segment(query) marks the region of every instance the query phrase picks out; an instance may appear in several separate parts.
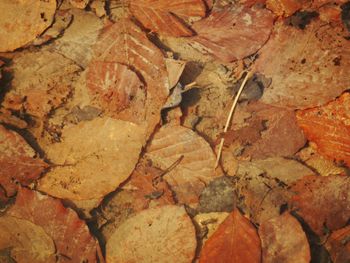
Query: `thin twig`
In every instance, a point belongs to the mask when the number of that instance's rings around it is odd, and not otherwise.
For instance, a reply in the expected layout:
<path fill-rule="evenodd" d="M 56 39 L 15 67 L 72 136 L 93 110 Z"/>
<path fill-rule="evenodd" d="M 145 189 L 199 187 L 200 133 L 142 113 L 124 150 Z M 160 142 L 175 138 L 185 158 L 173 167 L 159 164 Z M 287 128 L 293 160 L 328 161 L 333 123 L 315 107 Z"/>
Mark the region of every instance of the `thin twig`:
<path fill-rule="evenodd" d="M 226 122 L 224 130 L 224 133 L 226 133 L 230 125 L 232 117 L 240 96 L 244 88 L 246 83 L 251 75 L 251 72 L 247 72 L 247 73 L 236 95 L 231 108 L 227 119 Z M 217 164 L 219 164 L 222 152 L 222 150 L 224 142 L 224 137 L 222 137 L 220 143 L 216 161 L 214 169 L 215 168 L 219 165 Z"/>

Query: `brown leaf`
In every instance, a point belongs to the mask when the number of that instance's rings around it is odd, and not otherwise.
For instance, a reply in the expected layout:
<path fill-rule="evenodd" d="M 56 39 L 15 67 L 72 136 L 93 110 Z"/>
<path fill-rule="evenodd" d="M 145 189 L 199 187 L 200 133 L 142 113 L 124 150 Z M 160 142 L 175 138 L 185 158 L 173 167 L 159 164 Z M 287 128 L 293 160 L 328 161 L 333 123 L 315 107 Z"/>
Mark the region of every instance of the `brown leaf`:
<path fill-rule="evenodd" d="M 39 1 L 35 0 L 4 0 L 0 2 L 0 10 L 3 10 L 0 23 L 0 52 L 12 51 L 25 45 L 32 41 L 48 27 L 51 25 L 56 9 L 56 0 Z"/>
<path fill-rule="evenodd" d="M 86 8 L 86 7 L 88 4 L 90 0 L 69 0 L 70 4 L 75 7 L 78 8 L 82 9 Z"/>
<path fill-rule="evenodd" d="M 276 15 L 281 16 L 287 17 L 291 15 L 297 11 L 302 8 L 304 3 L 310 1 L 302 0 L 267 0 L 266 3 L 266 7 L 274 12 Z"/>
<path fill-rule="evenodd" d="M 349 262 L 350 260 L 350 226 L 347 226 L 332 233 L 329 237 L 325 245 L 330 254 L 331 258 L 334 263 L 340 263 Z"/>
<path fill-rule="evenodd" d="M 67 257 L 73 262 L 96 262 L 96 250 L 98 246 L 97 242 L 91 235 L 87 226 L 84 221 L 82 221 L 72 209 L 65 208 L 59 200 L 25 188 L 21 188 L 17 196 L 15 204 L 9 209 L 8 214 L 14 217 L 27 220 L 41 228 L 53 239 L 58 257 L 58 262 L 62 263 L 67 261 Z"/>
<path fill-rule="evenodd" d="M 297 120 L 299 125 L 303 130 L 307 138 L 317 145 L 317 151 L 322 155 L 332 160 L 340 161 L 344 162 L 347 166 L 350 166 L 350 125 L 349 121 L 350 117 L 350 93 L 344 93 L 340 98 L 325 105 L 320 107 L 305 110 L 297 112 Z"/>
<path fill-rule="evenodd" d="M 153 262 L 187 263 L 192 261 L 195 254 L 196 246 L 195 230 L 191 220 L 183 207 L 173 206 L 169 205 L 158 208 L 153 208 L 145 210 L 124 222 L 113 234 L 108 241 L 106 247 L 106 256 L 107 262 L 128 262 L 132 263 Z"/>
<path fill-rule="evenodd" d="M 56 197 L 79 201 L 95 199 L 99 200 L 108 193 L 116 189 L 121 183 L 127 179 L 133 170 L 138 160 L 143 141 L 143 134 L 141 129 L 136 125 L 129 122 L 111 119 L 106 118 L 97 118 L 91 121 L 82 122 L 76 125 L 67 126 L 63 129 L 61 141 L 52 145 L 47 151 L 47 157 L 54 164 L 52 168 L 39 182 L 39 189 Z"/>
<path fill-rule="evenodd" d="M 206 6 L 202 0 L 129 0 L 129 7 L 131 12 L 142 24 L 146 28 L 158 33 L 170 36 L 178 37 L 183 36 L 192 36 L 193 32 L 186 25 L 181 19 L 182 18 L 186 19 L 192 16 L 204 17 L 206 13 Z"/>
<path fill-rule="evenodd" d="M 285 25 L 282 21 L 275 24 L 274 31 L 270 39 L 264 47 L 260 50 L 258 59 L 255 64 L 255 70 L 263 74 L 268 78 L 272 78 L 272 84 L 265 90 L 262 98 L 262 102 L 283 107 L 298 108 L 307 108 L 321 105 L 338 96 L 350 86 L 350 76 L 348 73 L 350 66 L 350 42 L 344 38 L 346 33 L 344 28 L 338 25 L 333 26 L 316 19 L 303 30 Z"/>
<path fill-rule="evenodd" d="M 299 263 L 309 263 L 311 259 L 309 244 L 305 234 L 299 222 L 287 212 L 282 215 L 264 222 L 260 225 L 259 234 L 262 244 L 262 261 L 268 263 L 280 262 L 289 263 L 293 263 L 297 261 Z"/>
<path fill-rule="evenodd" d="M 138 74 L 146 84 L 146 100 L 143 106 L 135 109 L 136 113 L 132 112 L 133 116 L 134 114 L 144 116 L 142 124 L 146 130 L 146 138 L 150 135 L 160 120 L 160 112 L 169 92 L 169 86 L 164 58 L 162 53 L 153 43 L 149 41 L 144 33 L 133 23 L 127 19 L 121 19 L 116 23 L 106 27 L 104 31 L 100 36 L 95 48 L 95 60 L 99 61 L 119 63 L 127 66 L 131 70 Z M 125 114 L 119 119 L 127 120 L 132 119 L 132 114 Z"/>
<path fill-rule="evenodd" d="M 181 203 L 193 204 L 198 202 L 198 198 L 206 184 L 217 175 L 214 168 L 215 164 L 215 155 L 207 142 L 191 130 L 180 126 L 167 125 L 162 127 L 154 136 L 148 148 L 145 156 L 151 160 L 155 166 L 161 169 L 166 170 L 179 160 L 179 163 L 171 170 L 164 175 L 164 178 L 169 184 L 176 195 L 177 200 Z"/>
<path fill-rule="evenodd" d="M 3 106 L 13 110 L 22 110 L 31 115 L 41 118 L 45 116 L 51 111 L 61 105 L 70 93 L 72 88 L 72 82 L 76 77 L 80 69 L 75 63 L 59 54 L 46 51 L 38 52 L 23 53 L 14 59 L 12 68 L 13 74 L 13 79 L 11 84 L 12 88 L 5 96 Z"/>
<path fill-rule="evenodd" d="M 177 60 L 169 58 L 166 58 L 165 61 L 168 74 L 169 83 L 169 87 L 170 89 L 176 86 L 177 82 L 178 83 L 181 76 L 184 70 L 186 65 L 186 61 L 181 60 Z"/>
<path fill-rule="evenodd" d="M 267 10 L 254 7 L 252 8 L 248 8 L 235 6 L 235 7 L 221 11 L 212 12 L 209 17 L 193 24 L 193 29 L 199 34 L 191 39 L 203 46 L 204 52 L 210 54 L 224 62 L 230 62 L 241 59 L 254 53 L 261 48 L 268 39 L 272 29 L 273 23 L 273 15 Z"/>
<path fill-rule="evenodd" d="M 40 176 L 44 169 L 47 168 L 47 164 L 39 158 L 36 158 L 36 153 L 19 134 L 13 131 L 7 130 L 0 124 L 0 187 L 0 200 L 3 201 L 15 194 L 18 186 L 17 182 L 23 185 L 28 185 Z"/>
<path fill-rule="evenodd" d="M 0 244 L 0 250 L 10 248 L 10 256 L 12 260 L 7 262 L 11 262 L 14 260 L 19 263 L 31 262 L 40 263 L 52 263 L 56 262 L 55 257 L 55 246 L 53 241 L 50 236 L 46 233 L 42 227 L 38 226 L 27 220 L 6 215 L 0 217 L 0 229 L 1 233 Z"/>
<path fill-rule="evenodd" d="M 260 239 L 254 226 L 250 222 L 250 221 L 240 214 L 240 213 L 237 209 L 232 212 L 218 228 L 214 234 L 207 240 L 201 252 L 199 262 L 202 263 L 210 263 L 215 262 L 219 263 L 234 262 L 240 263 L 261 262 L 261 250 Z"/>
<path fill-rule="evenodd" d="M 290 199 L 291 209 L 296 211 L 301 216 L 314 232 L 320 235 L 324 234 L 327 229 L 332 230 L 336 230 L 346 225 L 350 217 L 350 196 L 349 192 L 350 182 L 347 176 L 329 176 L 325 177 L 317 176 L 307 176 L 297 181 L 292 187 L 291 190 L 297 193 Z"/>

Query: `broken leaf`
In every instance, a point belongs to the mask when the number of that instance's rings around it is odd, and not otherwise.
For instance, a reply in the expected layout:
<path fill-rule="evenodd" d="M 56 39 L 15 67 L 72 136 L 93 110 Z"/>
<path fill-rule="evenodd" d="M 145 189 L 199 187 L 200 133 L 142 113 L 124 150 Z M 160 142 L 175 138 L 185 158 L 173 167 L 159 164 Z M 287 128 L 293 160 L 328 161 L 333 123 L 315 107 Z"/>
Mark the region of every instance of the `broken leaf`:
<path fill-rule="evenodd" d="M 21 188 L 16 198 L 15 204 L 8 210 L 8 214 L 17 218 L 27 220 L 44 230 L 46 234 L 50 236 L 54 242 L 58 259 L 56 262 L 62 263 L 66 262 L 68 257 L 73 262 L 96 262 L 96 251 L 98 245 L 96 241 L 91 235 L 87 226 L 72 209 L 64 207 L 60 201 L 46 195 L 25 188 Z M 37 261 L 29 261 L 33 263 Z"/>
<path fill-rule="evenodd" d="M 272 29 L 273 23 L 273 15 L 268 10 L 255 7 L 249 8 L 234 6 L 235 7 L 225 9 L 221 11 L 212 12 L 209 17 L 193 24 L 193 29 L 199 34 L 191 39 L 194 41 L 202 45 L 204 52 L 210 54 L 224 62 L 230 62 L 241 59 L 254 53 L 261 48 L 268 39 Z"/>
<path fill-rule="evenodd" d="M 109 239 L 106 246 L 106 256 L 107 262 L 135 262 L 139 263 L 148 262 L 159 262 L 180 263 L 187 263 L 192 261 L 195 255 L 196 245 L 195 230 L 191 220 L 183 207 L 173 206 L 169 205 L 158 208 L 153 208 L 145 210 L 124 222 L 113 234 Z"/>
<path fill-rule="evenodd" d="M 309 263 L 311 259 L 309 246 L 307 238 L 299 222 L 287 212 L 282 215 L 264 222 L 260 225 L 259 234 L 262 244 L 262 261 L 268 263 L 280 262 L 287 263 L 293 263 L 297 261 L 299 263 Z"/>
<path fill-rule="evenodd" d="M 205 243 L 200 255 L 199 263 L 210 263 L 215 262 L 222 263 L 226 262 L 249 263 L 253 262 L 257 263 L 261 261 L 261 250 L 260 239 L 254 226 L 236 209 L 232 212 Z"/>
<path fill-rule="evenodd" d="M 154 136 L 146 152 L 146 158 L 149 158 L 156 167 L 165 170 L 175 164 L 173 168 L 164 175 L 164 178 L 169 184 L 176 195 L 177 200 L 181 203 L 185 203 L 189 204 L 198 202 L 198 198 L 206 184 L 217 176 L 214 168 L 215 164 L 215 156 L 209 144 L 201 137 L 191 130 L 180 126 L 167 125 L 162 127 Z"/>
<path fill-rule="evenodd" d="M 56 0 L 36 1 L 38 0 L 2 0 L 0 3 L 0 10 L 3 10 L 0 22 L 0 52 L 12 51 L 25 45 L 32 41 L 48 27 L 51 25 L 56 9 Z"/>
<path fill-rule="evenodd" d="M 344 93 L 340 98 L 325 105 L 320 107 L 305 110 L 297 112 L 297 117 L 298 123 L 303 130 L 308 139 L 316 144 L 318 152 L 329 159 L 338 161 L 339 162 L 343 162 L 348 166 L 350 166 L 350 124 L 349 120 L 350 118 L 350 93 Z"/>
<path fill-rule="evenodd" d="M 327 241 L 325 245 L 331 256 L 333 262 L 336 263 L 340 263 L 349 262 L 350 260 L 350 226 L 347 226 L 332 233 L 327 240 Z"/>
<path fill-rule="evenodd" d="M 133 170 L 138 160 L 143 141 L 143 132 L 137 125 L 129 122 L 105 118 L 96 118 L 91 121 L 81 122 L 79 124 L 65 127 L 62 133 L 61 141 L 50 146 L 47 150 L 47 158 L 54 164 L 52 168 L 39 182 L 39 189 L 56 197 L 72 200 L 81 200 L 100 199 L 108 193 L 116 189 L 121 183 L 127 179 Z"/>

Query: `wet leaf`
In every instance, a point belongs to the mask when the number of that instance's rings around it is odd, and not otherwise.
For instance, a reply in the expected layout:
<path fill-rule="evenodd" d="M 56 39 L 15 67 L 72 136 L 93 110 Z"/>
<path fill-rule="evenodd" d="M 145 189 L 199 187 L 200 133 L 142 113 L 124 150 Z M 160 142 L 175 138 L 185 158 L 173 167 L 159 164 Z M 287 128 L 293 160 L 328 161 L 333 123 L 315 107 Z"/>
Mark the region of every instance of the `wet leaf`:
<path fill-rule="evenodd" d="M 25 188 L 21 188 L 17 196 L 15 204 L 9 209 L 8 214 L 17 218 L 27 220 L 44 230 L 46 234 L 50 236 L 54 242 L 58 257 L 58 262 L 61 263 L 66 262 L 68 257 L 73 262 L 96 262 L 96 250 L 98 245 L 96 241 L 91 235 L 87 226 L 84 221 L 82 221 L 72 209 L 66 208 L 62 205 L 61 201 L 35 191 L 30 190 Z"/>
<path fill-rule="evenodd" d="M 273 24 L 273 16 L 267 9 L 253 8 L 247 8 L 235 6 L 229 9 L 225 9 L 221 11 L 212 12 L 209 17 L 193 24 L 193 29 L 199 34 L 191 39 L 203 46 L 204 52 L 210 54 L 224 62 L 230 62 L 241 59 L 254 53 L 262 47 L 269 37 Z"/>
<path fill-rule="evenodd" d="M 309 263 L 311 259 L 308 241 L 304 232 L 299 222 L 287 212 L 282 215 L 264 222 L 260 225 L 259 234 L 262 244 L 262 261 L 267 263 L 280 262 L 291 263 L 297 261 L 301 263 Z"/>
<path fill-rule="evenodd" d="M 32 41 L 46 29 L 51 25 L 56 9 L 56 0 L 39 1 L 35 0 L 2 0 L 0 4 L 0 10 L 3 10 L 0 22 L 0 52 L 12 51 L 25 45 Z"/>
<path fill-rule="evenodd" d="M 254 226 L 236 209 L 231 213 L 206 242 L 201 252 L 199 262 L 204 263 L 219 262 L 217 263 L 232 262 L 243 263 L 257 262 L 261 262 L 261 250 L 260 239 Z"/>
<path fill-rule="evenodd" d="M 187 263 L 192 261 L 195 254 L 196 246 L 195 230 L 191 220 L 183 207 L 173 206 L 165 206 L 158 208 L 153 208 L 145 210 L 124 222 L 113 234 L 108 241 L 106 247 L 106 256 L 107 262 L 165 262 L 173 263 Z"/>
<path fill-rule="evenodd" d="M 316 144 L 318 152 L 329 159 L 338 161 L 339 162 L 343 162 L 348 166 L 350 166 L 350 125 L 349 121 L 350 117 L 350 93 L 344 93 L 340 98 L 325 105 L 320 107 L 305 110 L 297 112 L 297 117 L 298 123 L 303 130 L 308 139 Z"/>

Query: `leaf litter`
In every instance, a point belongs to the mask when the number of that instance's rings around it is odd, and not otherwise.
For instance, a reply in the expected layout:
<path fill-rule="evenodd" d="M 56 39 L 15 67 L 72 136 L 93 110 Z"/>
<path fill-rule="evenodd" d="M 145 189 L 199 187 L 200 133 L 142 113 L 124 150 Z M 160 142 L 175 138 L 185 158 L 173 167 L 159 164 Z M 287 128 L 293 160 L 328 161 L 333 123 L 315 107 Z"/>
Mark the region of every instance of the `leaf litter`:
<path fill-rule="evenodd" d="M 11 262 L 112 262 L 275 262 L 318 262 L 322 261 L 345 262 L 349 259 L 349 151 L 348 147 L 349 105 L 348 49 L 349 43 L 349 2 L 345 0 L 336 1 L 192 0 L 141 0 L 96 0 L 32 1 L 1 2 L 5 11 L 0 21 L 0 103 L 0 162 L 3 168 L 0 172 L 0 261 Z M 232 109 L 232 97 L 238 101 Z"/>

